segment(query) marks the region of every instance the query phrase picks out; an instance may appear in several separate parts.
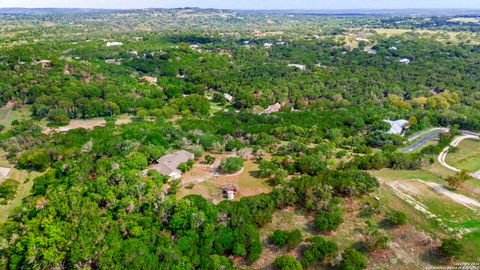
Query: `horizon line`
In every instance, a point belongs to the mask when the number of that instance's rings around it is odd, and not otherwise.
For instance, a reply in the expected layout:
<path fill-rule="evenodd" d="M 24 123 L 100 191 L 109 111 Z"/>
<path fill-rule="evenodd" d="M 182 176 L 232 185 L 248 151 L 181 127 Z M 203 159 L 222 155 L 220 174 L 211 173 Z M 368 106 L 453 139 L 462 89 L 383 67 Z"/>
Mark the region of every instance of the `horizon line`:
<path fill-rule="evenodd" d="M 316 8 L 308 9 L 310 8 L 292 9 L 274 9 L 276 8 L 268 9 L 231 9 L 225 8 L 203 7 L 191 7 L 187 6 L 183 7 L 156 7 L 134 8 L 108 8 L 86 7 L 34 7 L 8 6 L 4 7 L 0 6 L 0 9 L 28 9 L 32 10 L 39 9 L 62 9 L 95 10 L 135 10 L 158 9 L 187 9 L 216 10 L 244 11 L 350 11 L 355 10 L 364 11 L 387 10 L 393 10 L 391 11 L 400 10 L 479 10 L 480 12 L 480 8 L 464 8 L 452 7 L 434 8 L 436 7 L 428 8 L 421 7 L 417 8 L 330 8 L 320 9 Z"/>

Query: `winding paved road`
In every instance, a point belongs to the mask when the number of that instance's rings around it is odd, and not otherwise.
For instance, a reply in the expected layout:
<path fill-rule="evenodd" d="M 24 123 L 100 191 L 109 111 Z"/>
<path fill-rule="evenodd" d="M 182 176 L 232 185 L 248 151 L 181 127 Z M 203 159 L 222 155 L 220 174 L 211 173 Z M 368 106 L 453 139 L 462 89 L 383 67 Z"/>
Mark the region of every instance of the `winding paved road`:
<path fill-rule="evenodd" d="M 408 139 L 410 142 L 415 140 L 431 132 L 433 132 L 433 133 L 420 140 L 402 151 L 402 153 L 409 153 L 416 150 L 417 149 L 429 141 L 435 138 L 439 137 L 440 134 L 449 130 L 448 128 L 432 128 L 427 130 L 419 132 L 409 137 Z"/>
<path fill-rule="evenodd" d="M 429 133 L 429 135 L 421 139 L 407 148 L 401 151 L 403 153 L 409 153 L 417 149 L 422 146 L 429 141 L 433 139 L 438 137 L 441 133 L 450 131 L 448 128 L 430 128 L 430 129 L 416 133 L 408 138 L 410 142 L 415 140 Z M 460 169 L 454 167 L 448 164 L 445 160 L 448 153 L 451 147 L 455 147 L 459 145 L 463 140 L 468 139 L 480 139 L 480 133 L 471 132 L 471 131 L 462 130 L 462 135 L 454 139 L 449 146 L 445 147 L 439 155 L 438 160 L 441 165 L 448 169 L 456 172 L 460 172 Z M 474 173 L 470 175 L 475 178 L 480 180 L 480 171 Z"/>

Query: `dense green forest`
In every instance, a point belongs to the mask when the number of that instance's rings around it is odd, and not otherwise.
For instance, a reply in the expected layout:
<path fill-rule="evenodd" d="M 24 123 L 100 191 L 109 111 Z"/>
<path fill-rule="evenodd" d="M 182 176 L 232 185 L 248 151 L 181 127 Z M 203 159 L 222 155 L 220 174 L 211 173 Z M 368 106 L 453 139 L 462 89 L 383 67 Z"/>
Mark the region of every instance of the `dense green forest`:
<path fill-rule="evenodd" d="M 12 111 L 28 111 L 29 117 L 15 119 L 0 127 L 1 156 L 18 171 L 38 173 L 34 179 L 10 179 L 0 182 L 0 202 L 5 205 L 15 198 L 20 183 L 31 183 L 31 188 L 0 226 L 0 269 L 255 269 L 270 250 L 284 250 L 267 264 L 277 269 L 364 269 L 389 243 L 389 233 L 414 220 L 402 212 L 382 207 L 381 180 L 371 174 L 375 169 L 414 172 L 435 166 L 436 156 L 463 130 L 480 131 L 480 23 L 454 21 L 451 16 L 326 16 L 275 14 L 255 14 L 210 10 L 182 9 L 177 10 L 110 11 L 80 12 L 76 11 L 0 14 L 0 106 Z M 150 166 L 167 153 L 181 149 L 194 153 L 197 161 L 183 164 L 181 169 L 184 174 L 200 163 L 202 156 L 209 165 L 216 162 L 211 155 L 251 153 L 252 158 L 226 157 L 218 161 L 220 174 L 241 173 L 249 161 L 259 168 L 254 173 L 257 182 L 267 180 L 271 191 L 215 203 L 199 194 L 181 195 L 188 185 L 161 174 Z M 435 265 L 452 263 L 456 259 L 471 262 L 478 260 L 478 221 L 473 220 L 465 235 L 474 239 L 466 243 L 454 237 L 460 231 L 431 230 L 439 244 L 428 264 Z M 434 127 L 449 127 L 450 131 L 440 134 L 437 143 L 411 153 L 400 152 L 409 139 L 389 132 L 390 127 L 384 119 L 408 119 L 408 134 Z M 279 213 L 291 209 L 311 218 L 311 235 L 306 236 L 297 228 L 275 231 L 267 237 L 263 234 Z M 354 245 L 347 247 L 330 237 L 352 216 L 349 206 L 353 201 L 363 205 L 359 215 L 365 225 Z M 87 121 L 104 118 L 105 125 L 54 132 L 74 121 Z M 389 35 L 384 30 L 420 29 L 442 33 L 428 34 L 412 31 Z M 452 34 L 468 36 L 469 41 L 447 42 L 443 36 Z M 128 123 L 118 123 L 121 117 L 132 118 Z M 268 111 L 276 103 L 280 104 L 278 110 Z M 474 248 L 464 253 L 464 245 Z"/>

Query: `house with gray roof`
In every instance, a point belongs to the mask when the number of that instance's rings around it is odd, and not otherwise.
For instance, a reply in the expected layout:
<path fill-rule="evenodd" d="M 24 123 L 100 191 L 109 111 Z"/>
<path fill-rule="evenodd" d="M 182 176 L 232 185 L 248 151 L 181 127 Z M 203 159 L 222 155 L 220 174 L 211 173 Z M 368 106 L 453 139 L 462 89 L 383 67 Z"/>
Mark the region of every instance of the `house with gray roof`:
<path fill-rule="evenodd" d="M 151 168 L 159 172 L 160 174 L 171 177 L 173 179 L 178 179 L 182 177 L 182 172 L 177 167 L 182 163 L 189 161 L 190 159 L 194 160 L 194 154 L 184 150 L 180 150 L 175 152 L 171 154 L 166 155 L 157 160 L 157 163 L 151 166 Z"/>

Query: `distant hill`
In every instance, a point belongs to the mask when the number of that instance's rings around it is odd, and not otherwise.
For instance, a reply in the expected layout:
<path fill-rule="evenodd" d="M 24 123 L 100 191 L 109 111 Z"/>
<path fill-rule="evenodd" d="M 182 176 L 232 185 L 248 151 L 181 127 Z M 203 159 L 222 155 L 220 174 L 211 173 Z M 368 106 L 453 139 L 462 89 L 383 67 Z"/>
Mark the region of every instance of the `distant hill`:
<path fill-rule="evenodd" d="M 200 12 L 204 13 L 213 12 L 235 12 L 245 14 L 278 14 L 301 15 L 328 16 L 394 16 L 417 15 L 440 16 L 480 16 L 480 9 L 340 9 L 318 10 L 225 10 L 209 8 L 210 9 L 204 9 L 193 7 L 187 7 L 183 8 L 168 9 L 160 8 L 138 9 L 125 10 L 127 9 L 94 9 L 72 8 L 0 8 L 0 14 L 12 14 L 35 15 L 42 15 L 56 13 L 108 13 L 122 11 L 122 12 L 129 11 L 147 10 L 160 11 L 190 10 L 192 12 Z"/>

